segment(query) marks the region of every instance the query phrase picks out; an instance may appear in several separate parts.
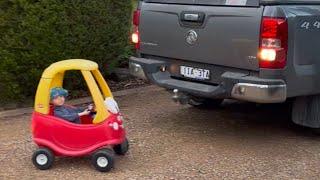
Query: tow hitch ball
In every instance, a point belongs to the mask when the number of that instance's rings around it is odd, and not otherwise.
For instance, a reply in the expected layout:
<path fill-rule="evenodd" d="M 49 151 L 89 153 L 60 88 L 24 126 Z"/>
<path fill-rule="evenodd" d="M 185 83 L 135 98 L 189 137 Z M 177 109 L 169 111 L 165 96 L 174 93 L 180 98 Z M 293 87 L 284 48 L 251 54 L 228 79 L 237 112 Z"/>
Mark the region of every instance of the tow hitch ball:
<path fill-rule="evenodd" d="M 187 104 L 189 101 L 190 97 L 186 94 L 182 92 L 178 92 L 180 91 L 178 89 L 174 89 L 173 91 L 173 95 L 172 98 L 174 102 L 179 103 L 183 105 Z"/>

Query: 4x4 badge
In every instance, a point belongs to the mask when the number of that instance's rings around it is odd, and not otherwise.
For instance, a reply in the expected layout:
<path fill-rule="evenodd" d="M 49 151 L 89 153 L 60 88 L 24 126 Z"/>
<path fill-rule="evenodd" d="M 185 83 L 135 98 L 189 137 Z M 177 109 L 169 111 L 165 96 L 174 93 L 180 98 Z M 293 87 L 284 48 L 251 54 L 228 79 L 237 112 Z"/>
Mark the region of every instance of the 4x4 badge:
<path fill-rule="evenodd" d="M 193 30 L 191 30 L 187 32 L 187 35 L 186 40 L 188 44 L 192 45 L 196 42 L 198 38 L 198 34 Z"/>

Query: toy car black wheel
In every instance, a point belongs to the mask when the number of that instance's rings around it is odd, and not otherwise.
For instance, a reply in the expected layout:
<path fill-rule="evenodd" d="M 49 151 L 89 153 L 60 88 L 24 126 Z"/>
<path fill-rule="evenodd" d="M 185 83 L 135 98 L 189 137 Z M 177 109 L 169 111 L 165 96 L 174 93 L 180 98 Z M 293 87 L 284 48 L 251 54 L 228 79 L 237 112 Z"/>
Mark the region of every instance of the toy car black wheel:
<path fill-rule="evenodd" d="M 108 149 L 103 149 L 99 150 L 92 155 L 92 160 L 91 158 L 92 164 L 95 168 L 97 170 L 101 172 L 106 172 L 110 171 L 113 167 L 114 163 L 114 156 L 112 150 Z"/>
<path fill-rule="evenodd" d="M 34 152 L 32 157 L 32 161 L 35 166 L 36 167 L 41 170 L 45 170 L 49 169 L 52 165 L 54 161 L 54 157 L 55 158 L 53 154 L 49 149 L 45 148 L 39 148 Z"/>
<path fill-rule="evenodd" d="M 116 144 L 113 148 L 116 154 L 120 155 L 124 155 L 128 152 L 129 148 L 129 143 L 127 137 L 124 142 L 121 144 L 117 145 Z"/>

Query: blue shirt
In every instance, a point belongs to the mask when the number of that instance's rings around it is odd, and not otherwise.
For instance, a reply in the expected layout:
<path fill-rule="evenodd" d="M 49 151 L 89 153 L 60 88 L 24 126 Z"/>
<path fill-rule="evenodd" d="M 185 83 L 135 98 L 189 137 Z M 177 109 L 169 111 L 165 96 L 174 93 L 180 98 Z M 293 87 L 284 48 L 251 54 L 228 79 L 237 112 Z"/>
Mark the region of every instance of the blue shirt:
<path fill-rule="evenodd" d="M 78 114 L 79 113 L 83 111 L 81 108 L 73 107 L 63 105 L 61 106 L 55 106 L 54 109 L 54 116 L 58 117 L 67 121 L 74 123 L 79 124 L 81 123 L 80 118 Z"/>

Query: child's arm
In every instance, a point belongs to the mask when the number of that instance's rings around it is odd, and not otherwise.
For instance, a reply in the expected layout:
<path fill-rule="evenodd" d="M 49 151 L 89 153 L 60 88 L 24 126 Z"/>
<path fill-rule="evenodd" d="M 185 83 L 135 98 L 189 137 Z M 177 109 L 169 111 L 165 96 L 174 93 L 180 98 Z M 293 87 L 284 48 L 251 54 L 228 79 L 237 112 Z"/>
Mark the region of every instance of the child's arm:
<path fill-rule="evenodd" d="M 54 112 L 54 116 L 61 118 L 70 122 L 74 122 L 78 120 L 79 118 L 79 116 L 77 112 L 75 111 L 68 111 L 67 109 L 63 108 L 55 108 Z"/>
<path fill-rule="evenodd" d="M 90 113 L 90 111 L 86 110 L 85 110 L 81 112 L 79 112 L 75 109 L 69 109 L 66 107 L 58 107 L 60 108 L 55 108 L 54 113 L 55 116 L 66 120 L 70 122 L 75 122 L 79 121 L 79 117 L 82 116 L 91 114 Z"/>
<path fill-rule="evenodd" d="M 83 112 L 78 113 L 78 116 L 82 117 L 81 116 L 89 115 L 91 111 L 87 109 L 86 108 Z"/>
<path fill-rule="evenodd" d="M 93 104 L 90 104 L 86 107 L 76 107 L 77 111 L 80 113 L 85 111 L 88 110 L 92 112 L 95 111 L 95 108 Z"/>

